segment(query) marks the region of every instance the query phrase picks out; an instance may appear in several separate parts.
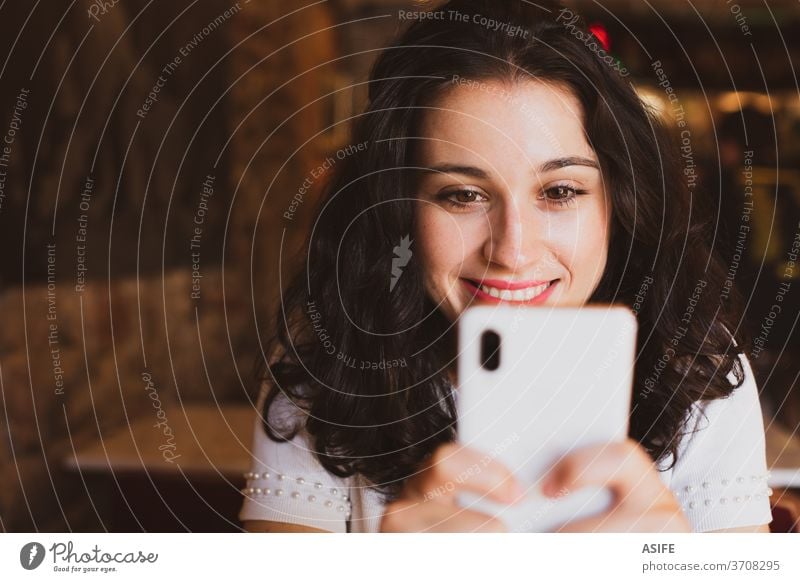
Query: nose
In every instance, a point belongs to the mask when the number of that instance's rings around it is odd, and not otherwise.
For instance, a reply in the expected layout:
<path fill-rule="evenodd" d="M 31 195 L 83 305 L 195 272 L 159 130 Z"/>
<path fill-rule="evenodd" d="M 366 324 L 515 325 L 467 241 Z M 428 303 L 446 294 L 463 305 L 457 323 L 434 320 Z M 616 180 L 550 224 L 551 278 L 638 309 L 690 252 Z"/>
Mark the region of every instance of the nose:
<path fill-rule="evenodd" d="M 540 220 L 533 208 L 526 208 L 515 199 L 501 205 L 489 219 L 490 230 L 483 248 L 483 255 L 489 264 L 505 271 L 521 273 L 526 273 L 544 248 L 544 238 L 546 234 L 546 224 L 539 224 Z"/>

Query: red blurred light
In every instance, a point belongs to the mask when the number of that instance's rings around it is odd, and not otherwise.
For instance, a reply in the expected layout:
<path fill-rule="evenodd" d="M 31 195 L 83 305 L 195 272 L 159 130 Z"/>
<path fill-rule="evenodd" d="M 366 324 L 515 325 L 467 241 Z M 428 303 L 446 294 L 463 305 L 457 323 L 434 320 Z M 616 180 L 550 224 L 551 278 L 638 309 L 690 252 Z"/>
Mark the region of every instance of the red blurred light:
<path fill-rule="evenodd" d="M 588 29 L 599 41 L 603 47 L 606 52 L 610 52 L 610 38 L 608 33 L 605 27 L 602 23 L 593 23 L 589 25 Z"/>

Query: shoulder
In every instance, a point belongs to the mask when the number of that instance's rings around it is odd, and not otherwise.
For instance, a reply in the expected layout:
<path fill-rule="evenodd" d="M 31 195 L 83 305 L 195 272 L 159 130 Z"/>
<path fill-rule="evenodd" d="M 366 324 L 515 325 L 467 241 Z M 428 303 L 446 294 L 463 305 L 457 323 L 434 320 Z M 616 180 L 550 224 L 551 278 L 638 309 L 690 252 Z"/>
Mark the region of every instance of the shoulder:
<path fill-rule="evenodd" d="M 239 516 L 240 521 L 268 521 L 294 524 L 328 531 L 345 532 L 351 509 L 349 496 L 350 480 L 332 475 L 325 470 L 314 453 L 313 444 L 307 431 L 301 426 L 293 438 L 284 442 L 276 442 L 267 435 L 263 426 L 262 408 L 267 389 L 263 385 L 254 415 L 250 470 L 245 473 L 246 484 L 243 490 L 244 500 Z M 275 415 L 301 417 L 302 413 L 285 398 L 275 401 Z"/>
<path fill-rule="evenodd" d="M 745 381 L 726 398 L 696 402 L 689 413 L 684 437 L 678 449 L 678 458 L 673 470 L 669 485 L 683 505 L 683 509 L 696 531 L 703 531 L 766 524 L 771 520 L 765 449 L 764 427 L 758 391 L 752 369 L 745 355 L 740 355 Z M 728 378 L 734 385 L 735 379 L 731 374 Z"/>
<path fill-rule="evenodd" d="M 752 368 L 746 355 L 740 354 L 738 358 L 744 376 L 741 384 L 733 389 L 728 397 L 695 402 L 690 409 L 686 425 L 690 434 L 705 431 L 705 439 L 725 436 L 729 439 L 736 434 L 741 438 L 764 439 L 764 430 L 758 389 Z M 727 375 L 728 382 L 734 386 L 738 383 L 733 371 Z"/>

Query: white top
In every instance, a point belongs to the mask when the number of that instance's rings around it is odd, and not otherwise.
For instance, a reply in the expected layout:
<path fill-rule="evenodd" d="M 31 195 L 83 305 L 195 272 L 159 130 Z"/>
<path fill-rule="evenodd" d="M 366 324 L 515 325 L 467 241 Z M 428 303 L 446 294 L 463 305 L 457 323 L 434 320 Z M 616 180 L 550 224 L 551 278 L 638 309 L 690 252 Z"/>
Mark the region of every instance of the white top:
<path fill-rule="evenodd" d="M 673 491 L 694 531 L 702 532 L 728 528 L 768 524 L 771 520 L 763 422 L 757 389 L 749 362 L 742 356 L 746 381 L 729 398 L 697 403 L 692 407 L 688 430 L 697 429 L 680 443 L 678 461 L 672 469 L 658 473 L 664 483 Z M 266 394 L 263 389 L 258 401 L 253 446 L 253 459 L 243 494 L 245 498 L 238 518 L 243 521 L 262 520 L 293 523 L 336 532 L 378 532 L 383 508 L 381 499 L 360 475 L 341 479 L 328 473 L 314 456 L 307 432 L 303 430 L 290 442 L 276 443 L 267 437 L 261 425 L 261 405 Z M 296 414 L 296 410 L 285 399 L 275 403 L 275 414 Z"/>

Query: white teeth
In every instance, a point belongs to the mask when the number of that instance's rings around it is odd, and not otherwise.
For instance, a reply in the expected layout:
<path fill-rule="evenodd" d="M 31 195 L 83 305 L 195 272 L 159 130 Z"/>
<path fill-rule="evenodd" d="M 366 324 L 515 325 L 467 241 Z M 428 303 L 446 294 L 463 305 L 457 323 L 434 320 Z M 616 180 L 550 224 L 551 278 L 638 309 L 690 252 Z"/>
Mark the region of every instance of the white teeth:
<path fill-rule="evenodd" d="M 549 287 L 550 283 L 546 283 L 539 286 L 525 289 L 513 290 L 499 289 L 485 285 L 480 286 L 481 291 L 501 300 L 508 301 L 529 301 L 542 293 Z"/>

